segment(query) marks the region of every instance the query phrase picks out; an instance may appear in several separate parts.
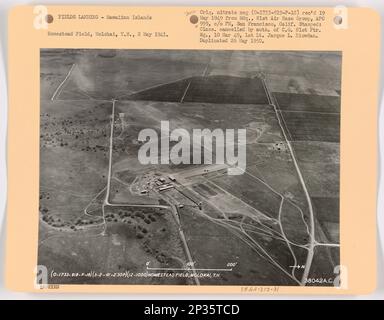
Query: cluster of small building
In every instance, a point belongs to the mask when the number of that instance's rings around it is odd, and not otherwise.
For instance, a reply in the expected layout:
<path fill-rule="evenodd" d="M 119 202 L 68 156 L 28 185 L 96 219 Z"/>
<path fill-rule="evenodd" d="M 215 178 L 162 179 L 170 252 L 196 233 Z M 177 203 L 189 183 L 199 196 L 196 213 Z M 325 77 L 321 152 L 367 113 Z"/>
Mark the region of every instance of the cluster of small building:
<path fill-rule="evenodd" d="M 175 187 L 172 183 L 172 182 L 176 182 L 176 178 L 174 176 L 170 175 L 169 174 L 168 179 L 169 180 L 167 183 L 167 179 L 163 177 L 157 178 L 155 181 L 156 186 L 158 191 L 161 192 L 171 189 L 175 188 Z M 141 194 L 147 194 L 148 192 L 148 190 L 147 189 L 143 189 L 142 191 L 141 189 Z"/>

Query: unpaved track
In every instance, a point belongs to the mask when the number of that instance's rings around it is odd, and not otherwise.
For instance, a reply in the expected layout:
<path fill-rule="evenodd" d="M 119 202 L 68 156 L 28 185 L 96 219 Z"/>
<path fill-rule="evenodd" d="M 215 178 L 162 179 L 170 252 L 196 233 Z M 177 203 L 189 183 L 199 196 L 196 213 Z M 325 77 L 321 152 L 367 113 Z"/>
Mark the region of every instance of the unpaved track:
<path fill-rule="evenodd" d="M 310 224 L 309 223 L 310 231 L 310 242 L 308 248 L 308 252 L 305 265 L 304 271 L 301 280 L 301 285 L 305 285 L 310 271 L 313 259 L 314 254 L 315 240 L 315 230 L 314 215 L 312 203 L 310 196 L 308 191 L 302 174 L 297 161 L 291 144 L 288 138 L 283 125 L 283 120 L 281 117 L 276 105 L 273 101 L 272 97 L 268 88 L 266 80 L 262 79 L 265 90 L 270 104 L 274 109 L 280 127 L 289 150 L 296 170 L 300 181 L 308 204 Z"/>

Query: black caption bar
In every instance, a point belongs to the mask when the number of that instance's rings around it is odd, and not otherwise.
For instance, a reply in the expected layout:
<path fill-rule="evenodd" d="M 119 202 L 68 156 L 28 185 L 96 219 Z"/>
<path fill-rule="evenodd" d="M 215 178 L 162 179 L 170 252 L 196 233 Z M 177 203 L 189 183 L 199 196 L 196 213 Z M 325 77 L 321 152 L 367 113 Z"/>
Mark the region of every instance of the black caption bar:
<path fill-rule="evenodd" d="M 189 300 L 159 300 L 149 301 L 137 300 L 101 301 L 96 294 L 94 300 L 78 301 L 0 301 L 0 305 L 1 311 L 8 307 L 14 316 L 24 314 L 29 311 L 36 314 L 53 316 L 58 315 L 65 318 L 72 319 L 74 315 L 78 318 L 86 317 L 88 319 L 94 316 L 97 318 L 109 319 L 115 315 L 124 320 L 149 319 L 204 319 L 256 319 L 262 316 L 265 312 L 273 313 L 274 317 L 280 315 L 285 316 L 295 310 L 299 309 L 304 314 L 318 312 L 332 312 L 333 315 L 343 315 L 346 309 L 352 310 L 356 316 L 366 314 L 367 308 L 363 306 L 357 301 L 323 301 L 273 300 Z M 44 295 L 39 298 L 44 300 Z"/>

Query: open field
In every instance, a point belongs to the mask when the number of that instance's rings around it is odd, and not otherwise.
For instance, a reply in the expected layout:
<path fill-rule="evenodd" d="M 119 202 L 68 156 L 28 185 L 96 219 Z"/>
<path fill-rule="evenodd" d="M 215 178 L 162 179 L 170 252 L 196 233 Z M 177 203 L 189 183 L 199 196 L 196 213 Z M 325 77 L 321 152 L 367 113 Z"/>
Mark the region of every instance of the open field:
<path fill-rule="evenodd" d="M 292 141 L 313 141 L 334 142 L 338 142 L 340 139 L 340 130 L 339 126 L 340 122 L 340 116 L 332 114 L 308 113 L 298 113 L 286 112 L 282 111 L 282 117 L 284 118 L 287 130 Z"/>
<path fill-rule="evenodd" d="M 339 194 L 339 160 L 340 156 L 339 143 L 302 141 L 293 143 L 294 149 L 303 171 L 305 175 L 308 187 L 312 196 L 317 197 L 334 197 L 338 198 Z"/>
<path fill-rule="evenodd" d="M 245 78 L 230 76 L 202 76 L 183 79 L 178 81 L 158 86 L 126 96 L 126 99 L 135 100 L 161 101 L 178 102 L 224 103 L 227 104 L 266 104 L 268 103 L 262 83 L 259 78 Z"/>
<path fill-rule="evenodd" d="M 38 263 L 62 275 L 48 279 L 51 283 L 95 284 L 246 285 L 334 285 L 330 282 L 308 281 L 313 278 L 332 278 L 334 266 L 339 265 L 339 188 L 340 82 L 341 54 L 334 52 L 182 51 L 172 50 L 77 50 L 47 49 L 41 51 L 40 184 L 40 214 Z M 194 129 L 208 130 L 246 129 L 246 169 L 241 175 L 228 175 L 228 163 L 204 163 L 204 151 L 212 151 L 214 161 L 224 146 L 199 144 L 189 147 L 187 157 L 193 162 L 193 150 L 200 149 L 200 163 L 162 163 L 142 164 L 137 154 L 145 142 L 159 147 L 169 138 L 162 132 L 161 121 L 169 121 L 170 131 L 182 128 L 185 136 L 192 136 Z M 153 129 L 160 141 L 143 141 L 138 138 L 143 129 Z M 171 148 L 179 142 L 170 140 Z"/>
<path fill-rule="evenodd" d="M 340 97 L 336 96 L 331 96 L 311 94 L 285 93 L 281 93 L 277 92 L 273 94 L 277 100 L 278 105 L 280 110 L 288 112 L 291 111 L 296 111 L 316 113 L 340 113 Z"/>

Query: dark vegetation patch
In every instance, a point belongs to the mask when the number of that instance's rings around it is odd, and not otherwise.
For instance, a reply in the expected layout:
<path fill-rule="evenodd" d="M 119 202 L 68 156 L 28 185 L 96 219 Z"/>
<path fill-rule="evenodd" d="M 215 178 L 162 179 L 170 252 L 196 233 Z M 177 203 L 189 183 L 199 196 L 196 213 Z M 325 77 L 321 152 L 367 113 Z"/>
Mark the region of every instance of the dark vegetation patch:
<path fill-rule="evenodd" d="M 301 113 L 297 112 L 294 113 L 282 111 L 282 115 L 293 141 L 313 141 L 336 142 L 340 142 L 340 115 L 332 114 Z"/>
<path fill-rule="evenodd" d="M 274 96 L 277 100 L 280 110 L 285 111 L 300 111 L 319 112 L 323 112 L 340 113 L 340 97 L 336 96 L 331 96 L 311 94 L 287 93 L 274 93 Z"/>

